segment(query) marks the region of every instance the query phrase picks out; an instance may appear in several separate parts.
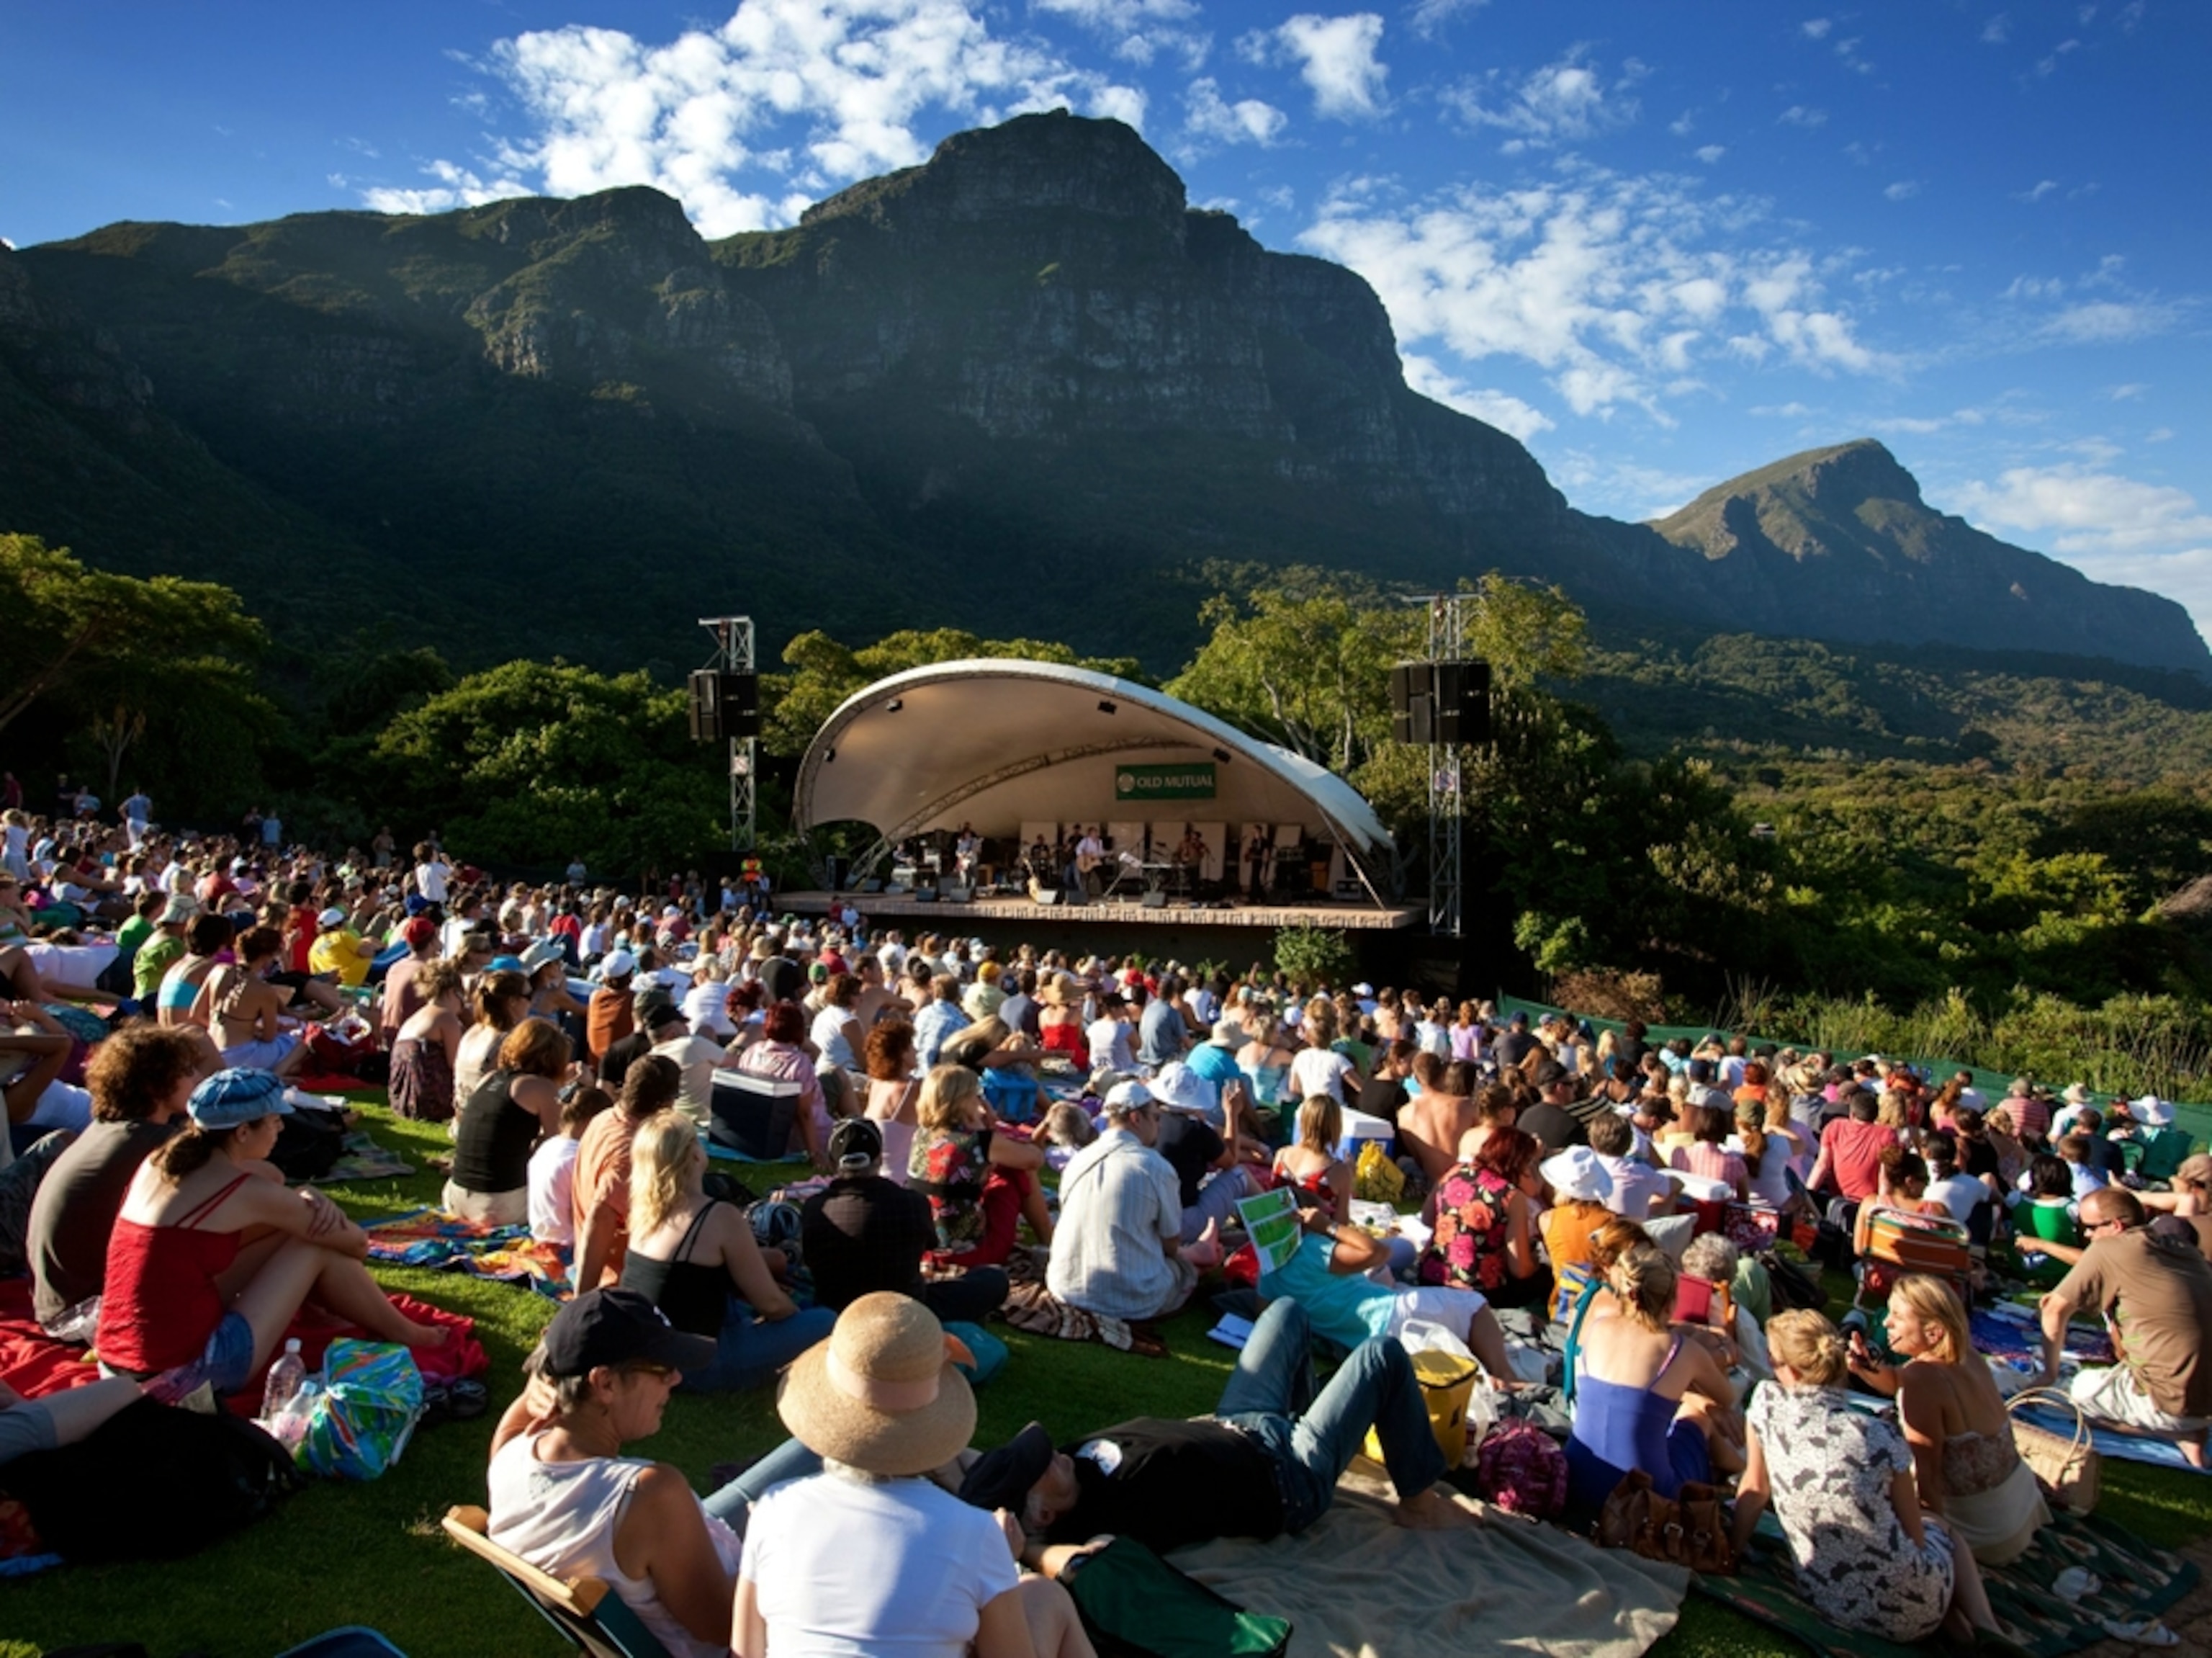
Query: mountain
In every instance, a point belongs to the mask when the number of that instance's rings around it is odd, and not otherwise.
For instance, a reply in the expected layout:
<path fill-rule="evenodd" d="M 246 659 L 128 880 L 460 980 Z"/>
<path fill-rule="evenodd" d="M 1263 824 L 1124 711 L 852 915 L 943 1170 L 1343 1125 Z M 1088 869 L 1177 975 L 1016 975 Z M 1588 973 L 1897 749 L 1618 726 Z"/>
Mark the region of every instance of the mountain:
<path fill-rule="evenodd" d="M 854 638 L 908 625 L 1057 638 L 1171 672 L 1194 643 L 1200 566 L 1215 560 L 1357 569 L 1385 582 L 1441 586 L 1494 566 L 1557 581 L 1597 610 L 1781 634 L 2073 650 L 2158 667 L 2212 668 L 2184 612 L 2162 598 L 2107 587 L 1927 511 L 1910 476 L 1871 443 L 1804 455 L 1723 486 L 1657 526 L 1627 525 L 1575 512 L 1517 441 L 1408 389 L 1386 314 L 1364 280 L 1326 261 L 1267 251 L 1225 214 L 1189 209 L 1180 178 L 1127 126 L 1056 113 L 953 136 L 924 165 L 863 183 L 816 205 L 792 229 L 705 242 L 669 198 L 637 187 L 571 200 L 518 199 L 426 218 L 321 212 L 232 229 L 130 222 L 0 259 L 0 521 L 125 570 L 178 570 L 238 582 L 278 630 L 319 635 L 383 619 L 470 665 L 520 652 L 611 665 L 674 666 L 702 654 L 694 618 L 749 611 L 771 641 L 814 625 Z"/>

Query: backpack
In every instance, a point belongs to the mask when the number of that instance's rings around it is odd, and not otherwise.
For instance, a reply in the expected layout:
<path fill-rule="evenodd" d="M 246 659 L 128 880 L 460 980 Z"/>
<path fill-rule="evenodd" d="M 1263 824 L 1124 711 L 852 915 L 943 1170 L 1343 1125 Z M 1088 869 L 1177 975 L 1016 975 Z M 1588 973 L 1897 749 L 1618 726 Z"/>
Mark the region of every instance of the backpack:
<path fill-rule="evenodd" d="M 206 1416 L 145 1399 L 131 1405 L 76 1445 L 19 1456 L 0 1471 L 0 1484 L 26 1508 L 44 1545 L 74 1563 L 161 1559 L 186 1556 L 266 1515 L 302 1482 L 284 1448 L 258 1427 L 225 1411 Z"/>
<path fill-rule="evenodd" d="M 282 1119 L 278 1140 L 270 1154 L 270 1160 L 292 1185 L 313 1180 L 325 1177 L 343 1153 L 346 1132 L 342 1118 L 331 1111 L 296 1111 Z"/>
<path fill-rule="evenodd" d="M 1768 1273 L 1771 1303 L 1776 1311 L 1801 1309 L 1824 1310 L 1828 1300 L 1827 1294 L 1815 1277 L 1778 1254 L 1770 1252 L 1757 1258 Z"/>
<path fill-rule="evenodd" d="M 1483 1499 L 1512 1513 L 1540 1519 L 1554 1518 L 1566 1509 L 1570 1472 L 1563 1449 L 1551 1436 L 1527 1422 L 1507 1421 L 1496 1424 L 1482 1442 L 1475 1460 L 1476 1486 Z"/>

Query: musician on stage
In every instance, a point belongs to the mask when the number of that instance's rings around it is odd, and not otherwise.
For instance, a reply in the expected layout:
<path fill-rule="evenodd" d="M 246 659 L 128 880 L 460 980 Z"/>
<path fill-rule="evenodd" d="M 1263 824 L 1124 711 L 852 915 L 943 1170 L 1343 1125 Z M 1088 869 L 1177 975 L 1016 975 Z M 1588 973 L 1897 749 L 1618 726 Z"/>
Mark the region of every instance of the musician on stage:
<path fill-rule="evenodd" d="M 1251 901 L 1257 902 L 1262 895 L 1272 847 L 1272 838 L 1261 826 L 1255 825 L 1244 847 L 1243 858 L 1247 873 L 1247 895 Z"/>
<path fill-rule="evenodd" d="M 971 824 L 963 822 L 955 841 L 955 865 L 958 878 L 963 884 L 973 882 L 981 842 Z"/>
<path fill-rule="evenodd" d="M 1076 847 L 1076 867 L 1080 882 L 1086 897 L 1096 897 L 1097 885 L 1096 872 L 1105 858 L 1106 850 L 1097 826 L 1085 826 Z"/>

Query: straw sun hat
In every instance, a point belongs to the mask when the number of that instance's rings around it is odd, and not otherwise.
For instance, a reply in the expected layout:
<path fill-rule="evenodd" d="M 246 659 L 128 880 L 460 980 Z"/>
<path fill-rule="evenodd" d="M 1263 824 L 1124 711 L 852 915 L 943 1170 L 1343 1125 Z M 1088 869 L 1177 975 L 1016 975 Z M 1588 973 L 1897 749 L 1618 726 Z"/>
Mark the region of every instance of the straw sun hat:
<path fill-rule="evenodd" d="M 790 1433 L 823 1458 L 887 1478 L 923 1474 L 950 1461 L 970 1442 L 977 1417 L 972 1392 L 953 1360 L 966 1351 L 922 1303 L 893 1292 L 875 1292 L 851 1302 L 841 1314 L 830 1336 L 802 1355 L 788 1369 L 778 1400 L 778 1412 Z"/>

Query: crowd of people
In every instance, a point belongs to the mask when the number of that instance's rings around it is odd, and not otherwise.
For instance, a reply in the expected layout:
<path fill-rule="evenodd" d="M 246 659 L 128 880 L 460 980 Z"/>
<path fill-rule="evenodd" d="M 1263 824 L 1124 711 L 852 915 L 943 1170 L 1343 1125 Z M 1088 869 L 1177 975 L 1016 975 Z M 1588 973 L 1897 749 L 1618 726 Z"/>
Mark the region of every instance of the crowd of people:
<path fill-rule="evenodd" d="M 2069 1319 L 2106 1317 L 2121 1362 L 2072 1371 L 2070 1397 L 2095 1421 L 2172 1439 L 2199 1466 L 2212 1411 L 2212 1171 L 2157 1099 L 2100 1103 L 2021 1079 L 2000 1100 L 1903 1064 L 1711 1038 L 1674 1040 L 1362 984 L 1328 987 L 870 926 L 849 905 L 819 922 L 769 913 L 759 882 L 678 877 L 649 892 L 494 880 L 426 840 L 327 857 L 269 837 L 270 814 L 232 836 L 171 837 L 143 810 L 117 823 L 9 814 L 0 891 L 0 975 L 9 982 L 0 1231 L 15 1201 L 40 1320 L 63 1339 L 94 1339 L 116 1400 L 246 1387 L 305 1303 L 418 1349 L 442 1335 L 402 1315 L 368 1273 L 362 1229 L 278 1166 L 302 1070 L 354 1064 L 387 1079 L 393 1112 L 451 1129 L 447 1211 L 565 1251 L 573 1285 L 493 1443 L 492 1536 L 548 1571 L 603 1576 L 674 1654 L 866 1647 L 890 1635 L 943 1652 L 1089 1651 L 1060 1579 L 1109 1533 L 1169 1548 L 1206 1536 L 1271 1536 L 1310 1526 L 1372 1429 L 1408 1526 L 1463 1524 L 1401 1338 L 1415 1320 L 1449 1330 L 1502 1394 L 1532 1384 L 1516 1352 L 1565 1332 L 1569 1524 L 1589 1525 L 1632 1474 L 1667 1497 L 1695 1483 L 1734 1483 L 1738 1543 L 1772 1509 L 1807 1599 L 1843 1624 L 1893 1638 L 1996 1638 L 1976 1567 L 2015 1558 L 2049 1517 L 1966 1308 L 2003 1273 L 2041 1275 L 2043 1382 L 2058 1381 Z M 1237 1271 L 1246 1199 L 1292 1193 L 1304 1228 L 1294 1249 L 1245 1274 L 1265 1305 L 1215 1414 L 1192 1421 L 1134 1417 L 1057 1448 L 1039 1427 L 981 1453 L 950 1324 L 978 1324 L 1024 1293 L 1158 1347 L 1158 1325 Z M 671 1391 L 775 1388 L 792 1442 L 702 1504 L 678 1472 L 622 1454 L 654 1429 Z M 756 1204 L 708 1155 L 729 1077 L 789 1099 L 799 1202 Z M 1859 1274 L 1869 1311 L 1839 1325 L 1783 1300 L 1764 1253 L 1783 1237 Z M 88 1430 L 85 1409 L 0 1401 L 0 1452 Z M 1897 1271 L 1886 1244 L 1899 1227 L 1959 1243 L 1956 1274 Z M 1346 1355 L 1324 1387 L 1310 1368 L 1316 1339 Z M 1893 1398 L 1887 1415 L 1850 1407 L 1850 1392 Z"/>

